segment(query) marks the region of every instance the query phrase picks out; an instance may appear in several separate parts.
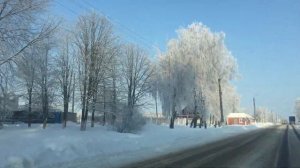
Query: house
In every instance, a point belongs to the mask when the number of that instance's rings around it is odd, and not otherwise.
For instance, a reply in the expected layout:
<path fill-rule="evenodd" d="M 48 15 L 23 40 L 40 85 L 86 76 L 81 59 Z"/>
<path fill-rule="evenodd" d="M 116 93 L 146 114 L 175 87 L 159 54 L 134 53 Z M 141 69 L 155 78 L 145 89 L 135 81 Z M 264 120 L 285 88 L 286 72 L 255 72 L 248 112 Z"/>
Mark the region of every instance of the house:
<path fill-rule="evenodd" d="M 227 120 L 227 125 L 248 125 L 254 122 L 254 118 L 250 115 L 245 113 L 230 113 L 229 115 L 228 113 Z"/>

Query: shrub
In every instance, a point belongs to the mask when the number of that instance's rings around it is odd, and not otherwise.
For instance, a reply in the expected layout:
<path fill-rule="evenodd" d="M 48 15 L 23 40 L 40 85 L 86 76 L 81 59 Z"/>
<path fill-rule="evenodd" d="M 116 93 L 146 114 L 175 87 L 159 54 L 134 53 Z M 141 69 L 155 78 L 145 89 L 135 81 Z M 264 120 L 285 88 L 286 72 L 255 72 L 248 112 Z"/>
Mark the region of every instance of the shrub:
<path fill-rule="evenodd" d="M 141 113 L 137 109 L 133 109 L 132 114 L 133 115 L 130 115 L 130 111 L 128 107 L 123 109 L 120 115 L 118 115 L 118 118 L 114 126 L 117 131 L 123 133 L 135 133 L 142 129 L 142 127 L 146 124 L 146 120 Z"/>

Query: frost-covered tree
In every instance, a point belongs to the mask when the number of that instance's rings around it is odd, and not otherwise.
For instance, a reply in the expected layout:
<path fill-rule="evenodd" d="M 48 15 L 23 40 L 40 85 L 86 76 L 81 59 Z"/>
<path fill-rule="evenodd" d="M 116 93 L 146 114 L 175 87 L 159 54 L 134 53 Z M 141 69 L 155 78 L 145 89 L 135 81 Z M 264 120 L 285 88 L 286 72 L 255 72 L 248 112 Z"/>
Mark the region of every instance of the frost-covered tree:
<path fill-rule="evenodd" d="M 150 87 L 151 85 L 150 91 L 151 95 L 154 99 L 155 103 L 156 121 L 157 123 L 158 121 L 158 97 L 159 81 L 159 69 L 156 68 L 156 63 L 153 63 L 153 73 L 150 79 Z"/>
<path fill-rule="evenodd" d="M 159 55 L 159 69 L 160 75 L 159 80 L 159 96 L 162 103 L 162 108 L 164 116 L 170 116 L 170 128 L 174 127 L 174 119 L 176 118 L 176 114 L 181 112 L 186 106 L 192 106 L 192 112 L 194 116 L 198 116 L 204 120 L 208 117 L 208 112 L 214 115 L 218 118 L 220 118 L 218 87 L 218 80 L 219 78 L 224 89 L 231 87 L 229 81 L 235 77 L 237 67 L 235 59 L 227 48 L 224 42 L 225 37 L 224 33 L 214 33 L 206 26 L 200 23 L 194 23 L 185 28 L 182 28 L 177 31 L 178 37 L 169 41 L 166 52 Z M 226 95 L 224 95 L 224 99 L 226 99 Z"/>
<path fill-rule="evenodd" d="M 265 107 L 258 107 L 256 110 L 256 114 L 255 118 L 257 122 L 264 122 L 262 123 L 269 122 L 274 122 L 275 119 L 275 115 L 272 111 Z"/>
<path fill-rule="evenodd" d="M 230 85 L 225 85 L 223 88 L 223 96 L 224 96 L 223 100 L 224 116 L 228 115 L 230 113 L 237 113 L 243 111 L 240 106 L 240 96 L 236 90 L 234 86 Z"/>

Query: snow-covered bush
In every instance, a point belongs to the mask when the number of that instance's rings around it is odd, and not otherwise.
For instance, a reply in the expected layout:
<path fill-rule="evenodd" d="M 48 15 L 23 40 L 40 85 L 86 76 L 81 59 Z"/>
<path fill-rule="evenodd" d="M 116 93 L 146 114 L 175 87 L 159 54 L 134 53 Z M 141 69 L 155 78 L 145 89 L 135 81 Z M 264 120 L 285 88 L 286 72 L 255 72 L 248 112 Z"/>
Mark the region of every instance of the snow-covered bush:
<path fill-rule="evenodd" d="M 131 110 L 128 108 L 124 108 L 114 124 L 114 129 L 115 127 L 116 131 L 123 133 L 135 133 L 140 130 L 146 124 L 146 120 L 139 111 L 140 110 L 136 109 Z"/>

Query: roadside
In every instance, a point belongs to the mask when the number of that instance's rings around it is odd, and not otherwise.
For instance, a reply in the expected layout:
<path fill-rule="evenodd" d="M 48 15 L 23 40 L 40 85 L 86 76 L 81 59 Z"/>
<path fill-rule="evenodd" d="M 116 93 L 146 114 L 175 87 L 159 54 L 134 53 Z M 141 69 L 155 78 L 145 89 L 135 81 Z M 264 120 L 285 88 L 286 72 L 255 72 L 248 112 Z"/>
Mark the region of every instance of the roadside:
<path fill-rule="evenodd" d="M 0 155 L 0 167 L 6 166 L 13 167 L 21 167 L 25 165 L 28 167 L 41 167 L 46 166 L 50 167 L 62 165 L 65 167 L 86 167 L 88 163 L 90 168 L 101 165 L 101 167 L 115 167 L 145 159 L 178 151 L 197 145 L 201 145 L 221 139 L 259 129 L 257 126 L 225 126 L 220 128 L 208 127 L 207 129 L 193 128 L 182 126 L 178 126 L 174 129 L 169 129 L 168 126 L 160 126 L 152 124 L 147 124 L 139 134 L 123 134 L 113 131 L 106 127 L 101 126 L 97 126 L 84 132 L 79 131 L 79 124 L 68 123 L 67 129 L 62 129 L 60 124 L 50 124 L 46 130 L 42 129 L 41 125 L 35 123 L 30 129 L 24 124 L 6 126 L 1 130 L 0 145 L 1 150 Z"/>

